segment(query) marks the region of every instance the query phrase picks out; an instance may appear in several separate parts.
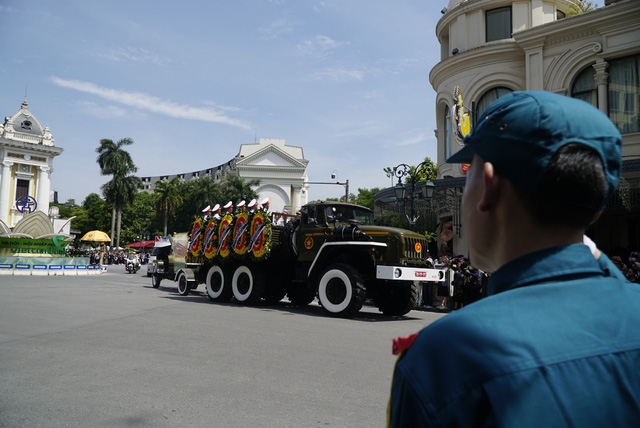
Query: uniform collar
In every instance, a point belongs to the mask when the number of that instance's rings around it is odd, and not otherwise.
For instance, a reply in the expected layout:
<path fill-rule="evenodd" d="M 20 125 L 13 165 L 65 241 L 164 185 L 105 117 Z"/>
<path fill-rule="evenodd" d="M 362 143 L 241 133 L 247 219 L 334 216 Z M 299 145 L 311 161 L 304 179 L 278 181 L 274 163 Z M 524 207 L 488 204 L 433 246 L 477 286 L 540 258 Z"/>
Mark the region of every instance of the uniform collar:
<path fill-rule="evenodd" d="M 567 279 L 571 277 L 604 275 L 597 261 L 592 255 L 588 247 L 582 244 L 573 244 L 569 245 L 552 247 L 530 253 L 509 262 L 501 267 L 490 276 L 488 295 L 498 294 L 502 292 L 520 287 L 553 280 Z"/>

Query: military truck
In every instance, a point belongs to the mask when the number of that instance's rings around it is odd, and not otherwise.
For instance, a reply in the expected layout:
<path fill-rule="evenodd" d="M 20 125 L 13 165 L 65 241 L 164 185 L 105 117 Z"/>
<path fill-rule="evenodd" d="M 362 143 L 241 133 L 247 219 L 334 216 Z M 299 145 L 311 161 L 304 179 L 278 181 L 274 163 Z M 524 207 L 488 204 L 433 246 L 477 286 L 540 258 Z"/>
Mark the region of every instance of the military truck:
<path fill-rule="evenodd" d="M 385 315 L 404 315 L 414 308 L 419 294 L 419 281 L 444 281 L 444 270 L 427 268 L 427 240 L 421 235 L 404 229 L 375 226 L 371 209 L 353 204 L 334 202 L 318 202 L 305 205 L 295 217 L 281 213 L 251 212 L 244 211 L 218 219 L 197 219 L 194 223 L 188 245 L 184 243 L 186 234 L 177 235 L 171 246 L 161 248 L 157 256 L 157 266 L 152 278 L 152 285 L 157 288 L 164 277 L 177 281 L 179 294 L 186 295 L 201 283 L 205 283 L 208 296 L 212 301 L 225 302 L 232 299 L 241 304 L 253 305 L 262 301 L 277 302 L 286 296 L 295 305 L 307 305 L 317 297 L 321 307 L 334 316 L 353 317 L 368 299 Z M 287 219 L 283 226 L 274 220 L 279 216 Z"/>

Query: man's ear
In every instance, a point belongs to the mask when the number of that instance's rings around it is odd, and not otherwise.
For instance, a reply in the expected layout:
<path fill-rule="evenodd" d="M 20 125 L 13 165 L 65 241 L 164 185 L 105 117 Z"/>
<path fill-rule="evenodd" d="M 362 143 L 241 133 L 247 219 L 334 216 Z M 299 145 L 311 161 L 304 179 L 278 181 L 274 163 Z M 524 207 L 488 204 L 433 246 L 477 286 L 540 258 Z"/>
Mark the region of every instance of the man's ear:
<path fill-rule="evenodd" d="M 481 198 L 478 202 L 478 211 L 487 211 L 493 208 L 496 204 L 500 195 L 500 177 L 496 174 L 493 166 L 491 162 L 484 162 L 482 174 L 482 181 L 483 185 Z"/>

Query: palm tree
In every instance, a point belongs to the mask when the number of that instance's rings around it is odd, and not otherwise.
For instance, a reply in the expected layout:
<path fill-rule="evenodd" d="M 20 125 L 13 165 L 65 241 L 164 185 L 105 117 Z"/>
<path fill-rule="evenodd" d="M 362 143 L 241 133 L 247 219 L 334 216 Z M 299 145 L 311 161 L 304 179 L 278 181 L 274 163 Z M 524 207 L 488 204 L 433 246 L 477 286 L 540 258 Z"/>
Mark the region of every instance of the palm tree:
<path fill-rule="evenodd" d="M 169 182 L 166 178 L 156 183 L 154 191 L 157 195 L 157 206 L 158 210 L 162 211 L 164 215 L 164 236 L 167 236 L 168 222 L 168 216 L 174 214 L 176 210 L 182 202 L 183 200 L 182 196 L 179 191 L 179 186 L 181 181 L 177 176 L 170 181 Z"/>
<path fill-rule="evenodd" d="M 102 187 L 103 193 L 107 202 L 112 203 L 113 209 L 117 216 L 116 233 L 116 239 L 115 244 L 116 248 L 119 247 L 120 239 L 121 224 L 122 210 L 124 206 L 133 202 L 135 196 L 142 184 L 142 183 L 139 177 L 130 175 L 122 177 L 115 176 L 112 180 L 106 183 Z"/>
<path fill-rule="evenodd" d="M 243 199 L 248 201 L 251 199 L 259 197 L 253 189 L 259 186 L 260 182 L 259 180 L 255 179 L 247 181 L 238 176 L 234 176 L 228 175 L 219 183 L 223 201 L 235 201 L 236 203 Z"/>
<path fill-rule="evenodd" d="M 131 155 L 123 147 L 133 144 L 133 140 L 129 138 L 124 138 L 115 143 L 109 139 L 101 139 L 100 144 L 96 151 L 99 155 L 97 159 L 102 175 L 112 175 L 112 180 L 104 185 L 102 189 L 106 200 L 112 204 L 112 215 L 111 236 L 112 244 L 114 241 L 114 232 L 118 235 L 115 242 L 117 248 L 119 244 L 122 207 L 133 200 L 133 196 L 140 186 L 140 179 L 129 175 L 136 172 L 137 168 L 133 162 Z M 116 216 L 119 220 L 116 226 Z"/>

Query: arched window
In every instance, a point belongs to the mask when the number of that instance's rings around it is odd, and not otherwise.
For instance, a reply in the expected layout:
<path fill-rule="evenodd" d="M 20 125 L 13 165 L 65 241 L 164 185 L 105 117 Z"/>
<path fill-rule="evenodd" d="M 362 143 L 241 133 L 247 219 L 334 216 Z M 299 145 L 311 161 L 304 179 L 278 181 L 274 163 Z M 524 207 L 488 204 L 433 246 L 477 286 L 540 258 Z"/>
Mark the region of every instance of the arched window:
<path fill-rule="evenodd" d="M 591 65 L 579 73 L 572 85 L 571 90 L 571 97 L 583 100 L 598 108 L 597 95 L 597 90 L 594 78 L 595 74 L 595 70 Z"/>
<path fill-rule="evenodd" d="M 444 120 L 444 139 L 445 159 L 449 158 L 452 154 L 452 122 L 451 111 L 449 107 L 445 105 Z"/>
<path fill-rule="evenodd" d="M 491 104 L 499 98 L 513 91 L 509 89 L 504 87 L 498 87 L 489 90 L 483 94 L 476 104 L 475 110 L 473 113 L 474 121 L 474 125 L 481 119 L 484 112 Z"/>
<path fill-rule="evenodd" d="M 617 126 L 622 134 L 640 132 L 640 54 L 609 61 L 608 69 L 609 75 L 608 103 L 609 107 L 609 117 Z"/>

